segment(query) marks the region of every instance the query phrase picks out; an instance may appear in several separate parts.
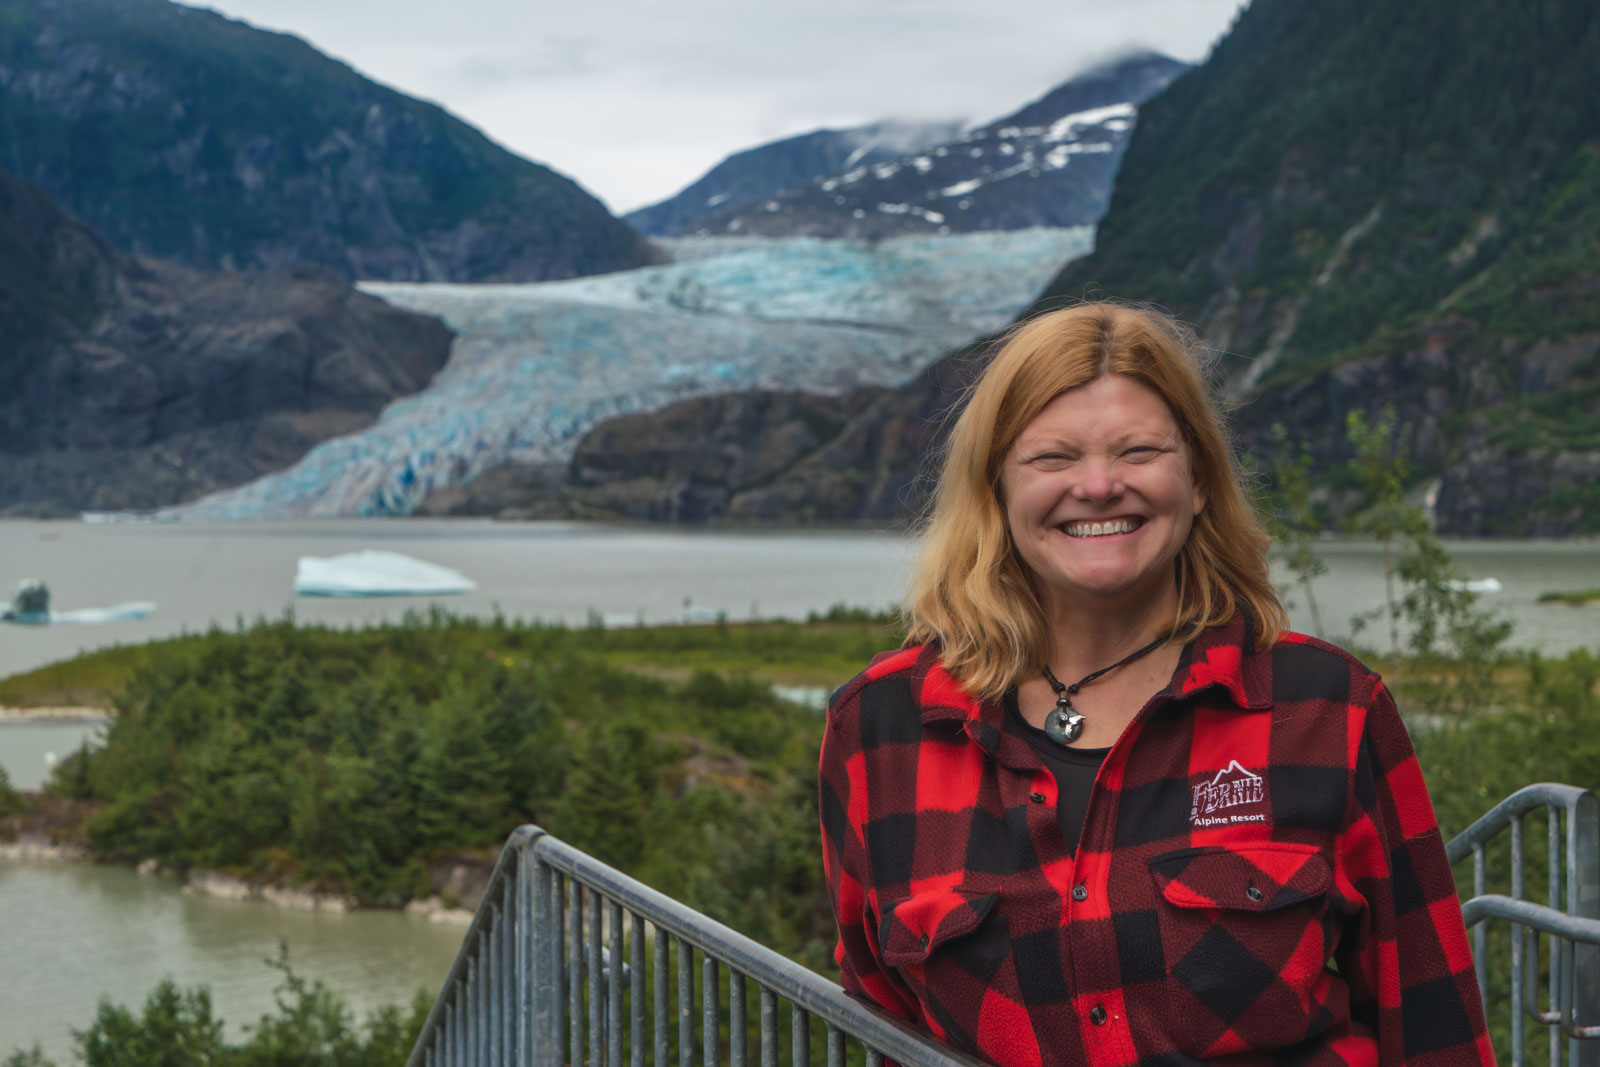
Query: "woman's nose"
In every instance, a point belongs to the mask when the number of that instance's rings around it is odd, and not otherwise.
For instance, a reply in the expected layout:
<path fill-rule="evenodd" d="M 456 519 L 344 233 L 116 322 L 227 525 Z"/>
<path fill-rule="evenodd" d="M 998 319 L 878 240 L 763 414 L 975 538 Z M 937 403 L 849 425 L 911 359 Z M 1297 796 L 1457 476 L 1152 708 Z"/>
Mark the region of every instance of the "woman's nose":
<path fill-rule="evenodd" d="M 1088 500 L 1100 500 L 1116 498 L 1123 490 L 1122 482 L 1113 459 L 1109 457 L 1090 457 L 1083 458 L 1079 465 L 1079 477 L 1072 490 L 1076 498 Z"/>

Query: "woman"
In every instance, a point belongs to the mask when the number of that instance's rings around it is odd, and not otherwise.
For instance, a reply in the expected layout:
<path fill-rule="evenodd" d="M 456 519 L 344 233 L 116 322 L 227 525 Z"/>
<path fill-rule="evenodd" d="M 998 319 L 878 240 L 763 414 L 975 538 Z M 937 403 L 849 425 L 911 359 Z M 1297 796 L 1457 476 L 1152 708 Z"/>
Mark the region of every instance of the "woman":
<path fill-rule="evenodd" d="M 1382 681 L 1342 650 L 1286 629 L 1286 614 L 1268 579 L 1268 540 L 1249 505 L 1186 332 L 1160 314 L 1117 305 L 1090 304 L 1035 317 L 1012 334 L 977 384 L 950 437 L 909 604 L 907 646 L 881 656 L 832 698 L 820 767 L 824 850 L 845 989 L 995 1064 L 1473 1064 L 1493 1062 L 1451 871 L 1409 740 Z"/>

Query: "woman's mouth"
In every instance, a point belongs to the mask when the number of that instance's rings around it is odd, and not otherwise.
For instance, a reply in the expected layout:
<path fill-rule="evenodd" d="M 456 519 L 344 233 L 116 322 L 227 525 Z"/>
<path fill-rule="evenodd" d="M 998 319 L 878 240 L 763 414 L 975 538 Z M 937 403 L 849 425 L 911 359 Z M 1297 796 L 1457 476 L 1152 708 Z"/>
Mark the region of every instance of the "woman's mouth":
<path fill-rule="evenodd" d="M 1071 521 L 1061 524 L 1060 529 L 1069 536 L 1075 538 L 1089 538 L 1131 533 L 1142 525 L 1145 520 L 1139 517 L 1120 517 L 1104 520 L 1087 520 Z"/>

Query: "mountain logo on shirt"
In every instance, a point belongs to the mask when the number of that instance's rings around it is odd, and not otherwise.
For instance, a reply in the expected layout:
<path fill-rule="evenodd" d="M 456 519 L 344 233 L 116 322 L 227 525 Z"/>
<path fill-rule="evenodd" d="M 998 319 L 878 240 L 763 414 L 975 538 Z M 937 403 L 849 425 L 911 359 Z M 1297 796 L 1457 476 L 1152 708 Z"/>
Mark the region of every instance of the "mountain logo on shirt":
<path fill-rule="evenodd" d="M 1266 822 L 1266 812 L 1238 811 L 1265 802 L 1264 781 L 1260 776 L 1250 772 L 1234 760 L 1225 768 L 1208 781 L 1203 781 L 1193 787 L 1193 803 L 1190 817 L 1192 825 L 1199 827 L 1246 822 Z"/>

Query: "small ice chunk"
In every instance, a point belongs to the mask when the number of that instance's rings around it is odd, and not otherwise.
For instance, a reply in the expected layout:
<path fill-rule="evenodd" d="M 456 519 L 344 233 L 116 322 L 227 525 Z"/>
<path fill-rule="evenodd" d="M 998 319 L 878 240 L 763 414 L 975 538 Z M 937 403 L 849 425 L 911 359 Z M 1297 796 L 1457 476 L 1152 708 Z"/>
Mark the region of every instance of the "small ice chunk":
<path fill-rule="evenodd" d="M 1503 592 L 1503 584 L 1499 579 L 1492 577 L 1480 579 L 1458 580 L 1449 580 L 1445 583 L 1447 588 L 1453 591 L 1477 594 L 1497 594 Z"/>
<path fill-rule="evenodd" d="M 327 558 L 304 556 L 299 558 L 294 586 L 296 594 L 304 596 L 334 596 L 437 595 L 463 593 L 477 589 L 476 583 L 454 570 L 397 553 L 377 550 L 364 550 Z"/>
<path fill-rule="evenodd" d="M 946 187 L 941 190 L 941 197 L 955 197 L 962 196 L 979 188 L 984 184 L 983 179 L 970 179 Z"/>

